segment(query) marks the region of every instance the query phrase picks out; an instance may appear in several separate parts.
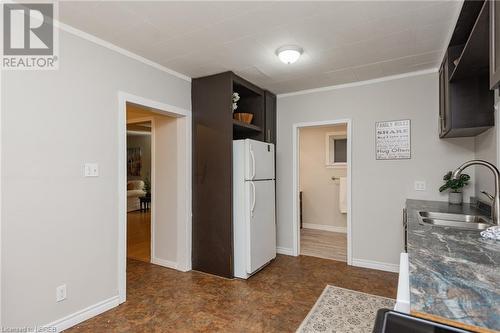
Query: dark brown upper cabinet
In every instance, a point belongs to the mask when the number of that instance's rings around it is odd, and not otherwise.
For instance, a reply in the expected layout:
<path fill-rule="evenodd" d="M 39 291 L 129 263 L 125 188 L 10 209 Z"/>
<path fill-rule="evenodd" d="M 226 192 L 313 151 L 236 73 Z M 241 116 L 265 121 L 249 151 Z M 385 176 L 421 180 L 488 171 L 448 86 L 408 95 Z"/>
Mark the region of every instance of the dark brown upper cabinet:
<path fill-rule="evenodd" d="M 264 90 L 231 72 L 226 72 L 192 80 L 192 152 L 193 156 L 192 201 L 192 268 L 196 270 L 228 278 L 233 278 L 233 184 L 232 180 L 233 170 L 233 140 L 248 138 L 261 141 L 275 140 L 276 114 L 276 97 L 271 93 Z M 235 120 L 233 114 L 238 112 L 253 114 L 253 121 L 249 124 Z M 232 93 L 237 91 L 240 96 L 237 109 L 233 113 L 232 102 Z"/>
<path fill-rule="evenodd" d="M 264 134 L 266 142 L 276 144 L 276 128 L 277 124 L 276 121 L 277 117 L 276 112 L 276 95 L 268 91 L 265 91 L 265 129 Z"/>
<path fill-rule="evenodd" d="M 490 88 L 494 89 L 498 88 L 500 81 L 500 4 L 496 1 L 489 1 L 489 9 L 490 13 L 489 18 L 490 32 L 490 53 L 489 51 L 490 59 Z"/>
<path fill-rule="evenodd" d="M 465 1 L 462 8 L 448 48 L 439 70 L 439 125 L 441 138 L 476 136 L 494 125 L 494 98 L 493 93 L 490 89 L 490 54 L 489 50 L 490 38 L 490 5 L 488 1 Z"/>

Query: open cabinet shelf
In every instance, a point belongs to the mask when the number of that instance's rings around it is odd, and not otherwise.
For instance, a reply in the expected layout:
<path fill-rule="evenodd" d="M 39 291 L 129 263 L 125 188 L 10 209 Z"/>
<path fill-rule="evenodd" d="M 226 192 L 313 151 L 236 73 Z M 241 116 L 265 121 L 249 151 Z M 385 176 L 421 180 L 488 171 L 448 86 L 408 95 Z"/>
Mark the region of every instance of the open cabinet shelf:
<path fill-rule="evenodd" d="M 249 82 L 233 74 L 232 79 L 232 84 L 233 92 L 239 93 L 240 99 L 237 103 L 237 108 L 233 113 L 248 113 L 253 115 L 252 123 L 249 124 L 233 119 L 233 139 L 245 139 L 247 138 L 264 141 L 264 134 L 262 130 L 265 124 L 265 115 L 264 111 L 265 105 L 265 92 L 261 89 Z"/>
<path fill-rule="evenodd" d="M 246 132 L 262 132 L 262 128 L 258 126 L 233 119 L 233 131 Z"/>
<path fill-rule="evenodd" d="M 478 17 L 474 25 L 467 41 L 462 49 L 456 65 L 453 62 L 450 66 L 453 70 L 449 80 L 451 82 L 476 75 L 481 71 L 488 72 L 489 60 L 489 4 L 484 2 Z"/>

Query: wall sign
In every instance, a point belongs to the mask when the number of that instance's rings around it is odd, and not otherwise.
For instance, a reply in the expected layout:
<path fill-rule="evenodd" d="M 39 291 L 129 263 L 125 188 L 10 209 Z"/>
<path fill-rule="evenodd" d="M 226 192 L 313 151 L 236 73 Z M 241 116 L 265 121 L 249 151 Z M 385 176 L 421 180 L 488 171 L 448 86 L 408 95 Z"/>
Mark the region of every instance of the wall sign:
<path fill-rule="evenodd" d="M 411 134 L 410 136 L 411 125 L 410 120 L 399 120 L 395 121 L 385 121 L 376 123 L 376 160 L 386 160 L 411 159 Z"/>

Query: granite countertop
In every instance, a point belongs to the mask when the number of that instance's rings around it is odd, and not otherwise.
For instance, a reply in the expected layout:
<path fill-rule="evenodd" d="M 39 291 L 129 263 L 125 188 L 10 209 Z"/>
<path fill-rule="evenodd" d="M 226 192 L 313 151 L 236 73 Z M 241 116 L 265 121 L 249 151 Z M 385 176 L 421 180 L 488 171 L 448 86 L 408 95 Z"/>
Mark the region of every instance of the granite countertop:
<path fill-rule="evenodd" d="M 412 313 L 416 312 L 442 318 L 463 324 L 485 329 L 500 331 L 500 241 L 481 239 L 479 231 L 440 227 L 420 224 L 417 217 L 418 211 L 425 211 L 482 215 L 478 210 L 468 204 L 458 205 L 450 205 L 446 202 L 407 200 L 406 204 L 408 217 L 408 252 L 410 268 L 410 305 Z"/>

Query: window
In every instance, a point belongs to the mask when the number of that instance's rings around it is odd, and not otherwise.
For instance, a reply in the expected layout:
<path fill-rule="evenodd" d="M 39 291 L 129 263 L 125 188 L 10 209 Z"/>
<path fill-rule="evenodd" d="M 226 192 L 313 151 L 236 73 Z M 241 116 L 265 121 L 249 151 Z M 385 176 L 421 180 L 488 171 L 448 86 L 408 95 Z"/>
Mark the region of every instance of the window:
<path fill-rule="evenodd" d="M 326 133 L 326 166 L 330 168 L 334 168 L 341 167 L 345 168 L 347 165 L 347 139 L 346 135 L 341 135 L 334 133 Z"/>

